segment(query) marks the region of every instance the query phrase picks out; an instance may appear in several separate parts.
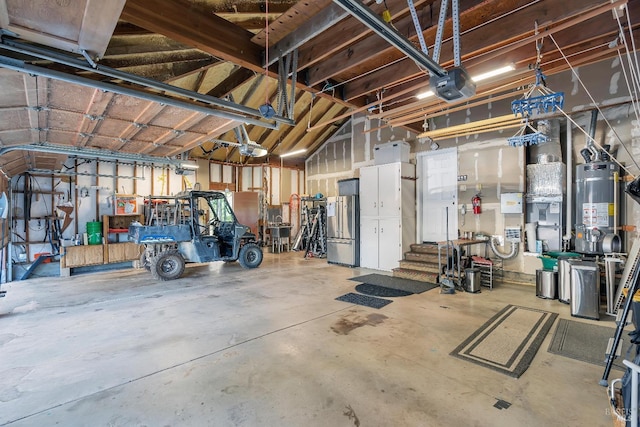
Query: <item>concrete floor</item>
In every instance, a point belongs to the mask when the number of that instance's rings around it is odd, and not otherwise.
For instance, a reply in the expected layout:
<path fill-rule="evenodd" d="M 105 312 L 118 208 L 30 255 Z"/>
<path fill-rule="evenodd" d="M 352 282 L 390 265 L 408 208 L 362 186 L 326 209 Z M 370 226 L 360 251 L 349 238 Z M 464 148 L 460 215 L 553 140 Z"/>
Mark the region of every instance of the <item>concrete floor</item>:
<path fill-rule="evenodd" d="M 236 264 L 190 265 L 182 279 L 157 284 L 144 269 L 78 275 L 70 278 L 39 278 L 3 285 L 8 295 L 0 301 L 0 425 L 23 426 L 542 426 L 612 426 L 605 389 L 598 384 L 604 368 L 546 352 L 555 324 L 529 368 L 518 380 L 450 356 L 449 352 L 506 304 L 542 308 L 569 319 L 569 307 L 558 302 L 538 299 L 532 287 L 505 285 L 476 294 L 441 295 L 438 289 L 401 298 L 380 310 L 340 302 L 333 299 L 354 289 L 355 282 L 346 279 L 373 271 L 332 266 L 319 259 L 304 260 L 301 253 L 267 254 L 261 268 L 246 271 Z M 494 408 L 497 398 L 513 404 L 507 409 Z M 611 379 L 622 376 L 619 371 L 612 371 Z M 612 325 L 611 318 L 598 323 Z"/>

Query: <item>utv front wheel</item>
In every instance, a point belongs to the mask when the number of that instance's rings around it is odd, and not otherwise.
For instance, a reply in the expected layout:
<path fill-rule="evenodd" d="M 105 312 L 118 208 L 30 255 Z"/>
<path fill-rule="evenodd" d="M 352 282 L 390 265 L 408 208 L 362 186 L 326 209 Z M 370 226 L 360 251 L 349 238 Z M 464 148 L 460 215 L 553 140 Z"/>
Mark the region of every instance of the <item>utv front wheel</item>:
<path fill-rule="evenodd" d="M 263 254 L 261 248 L 257 244 L 253 243 L 247 243 L 240 249 L 238 261 L 243 268 L 254 268 L 258 267 L 261 263 L 263 259 Z"/>
<path fill-rule="evenodd" d="M 181 254 L 175 251 L 169 251 L 160 254 L 152 259 L 150 263 L 150 270 L 154 279 L 164 281 L 177 279 L 183 274 L 185 267 L 185 261 Z"/>

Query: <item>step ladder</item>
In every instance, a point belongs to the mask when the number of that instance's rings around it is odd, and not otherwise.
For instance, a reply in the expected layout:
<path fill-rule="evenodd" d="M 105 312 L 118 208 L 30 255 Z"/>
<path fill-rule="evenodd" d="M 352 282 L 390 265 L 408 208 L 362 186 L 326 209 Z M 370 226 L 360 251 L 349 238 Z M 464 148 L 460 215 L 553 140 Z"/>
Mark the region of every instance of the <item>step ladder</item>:
<path fill-rule="evenodd" d="M 622 301 L 623 294 L 622 289 L 628 289 L 627 296 L 622 312 L 617 315 L 617 325 L 614 337 L 609 342 L 607 349 L 606 363 L 602 378 L 599 383 L 606 387 L 608 384 L 608 377 L 615 359 L 624 329 L 627 323 L 628 316 L 631 310 L 634 295 L 640 288 L 640 273 L 638 252 L 640 252 L 640 245 L 637 238 L 634 242 L 630 255 L 618 288 L 619 296 L 616 300 L 615 309 L 619 309 Z"/>
<path fill-rule="evenodd" d="M 612 314 L 616 314 L 620 307 L 624 298 L 623 289 L 628 289 L 632 283 L 632 278 L 635 272 L 639 268 L 640 262 L 640 239 L 636 238 L 633 243 L 624 268 L 616 293 Z"/>

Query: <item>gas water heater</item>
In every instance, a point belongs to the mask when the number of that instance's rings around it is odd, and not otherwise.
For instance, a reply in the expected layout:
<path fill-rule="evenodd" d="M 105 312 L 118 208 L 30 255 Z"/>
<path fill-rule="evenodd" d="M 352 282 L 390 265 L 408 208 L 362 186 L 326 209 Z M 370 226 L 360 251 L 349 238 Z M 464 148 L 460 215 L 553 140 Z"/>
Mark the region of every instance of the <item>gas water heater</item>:
<path fill-rule="evenodd" d="M 616 163 L 608 161 L 591 161 L 589 154 L 583 150 L 582 154 L 587 163 L 576 166 L 576 193 L 575 252 L 593 255 L 620 251 L 620 240 L 616 233 L 616 227 L 618 223 L 619 181 L 620 168 Z"/>

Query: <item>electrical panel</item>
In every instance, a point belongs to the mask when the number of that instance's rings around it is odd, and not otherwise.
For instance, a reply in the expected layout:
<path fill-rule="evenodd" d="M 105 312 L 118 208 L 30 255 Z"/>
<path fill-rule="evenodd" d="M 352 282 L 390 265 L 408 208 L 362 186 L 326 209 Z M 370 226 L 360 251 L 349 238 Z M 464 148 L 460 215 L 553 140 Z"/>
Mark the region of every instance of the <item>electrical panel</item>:
<path fill-rule="evenodd" d="M 506 241 L 513 242 L 520 242 L 521 240 L 521 228 L 519 227 L 505 227 L 505 237 Z"/>
<path fill-rule="evenodd" d="M 502 193 L 500 197 L 501 205 L 501 214 L 523 214 L 523 193 Z"/>

